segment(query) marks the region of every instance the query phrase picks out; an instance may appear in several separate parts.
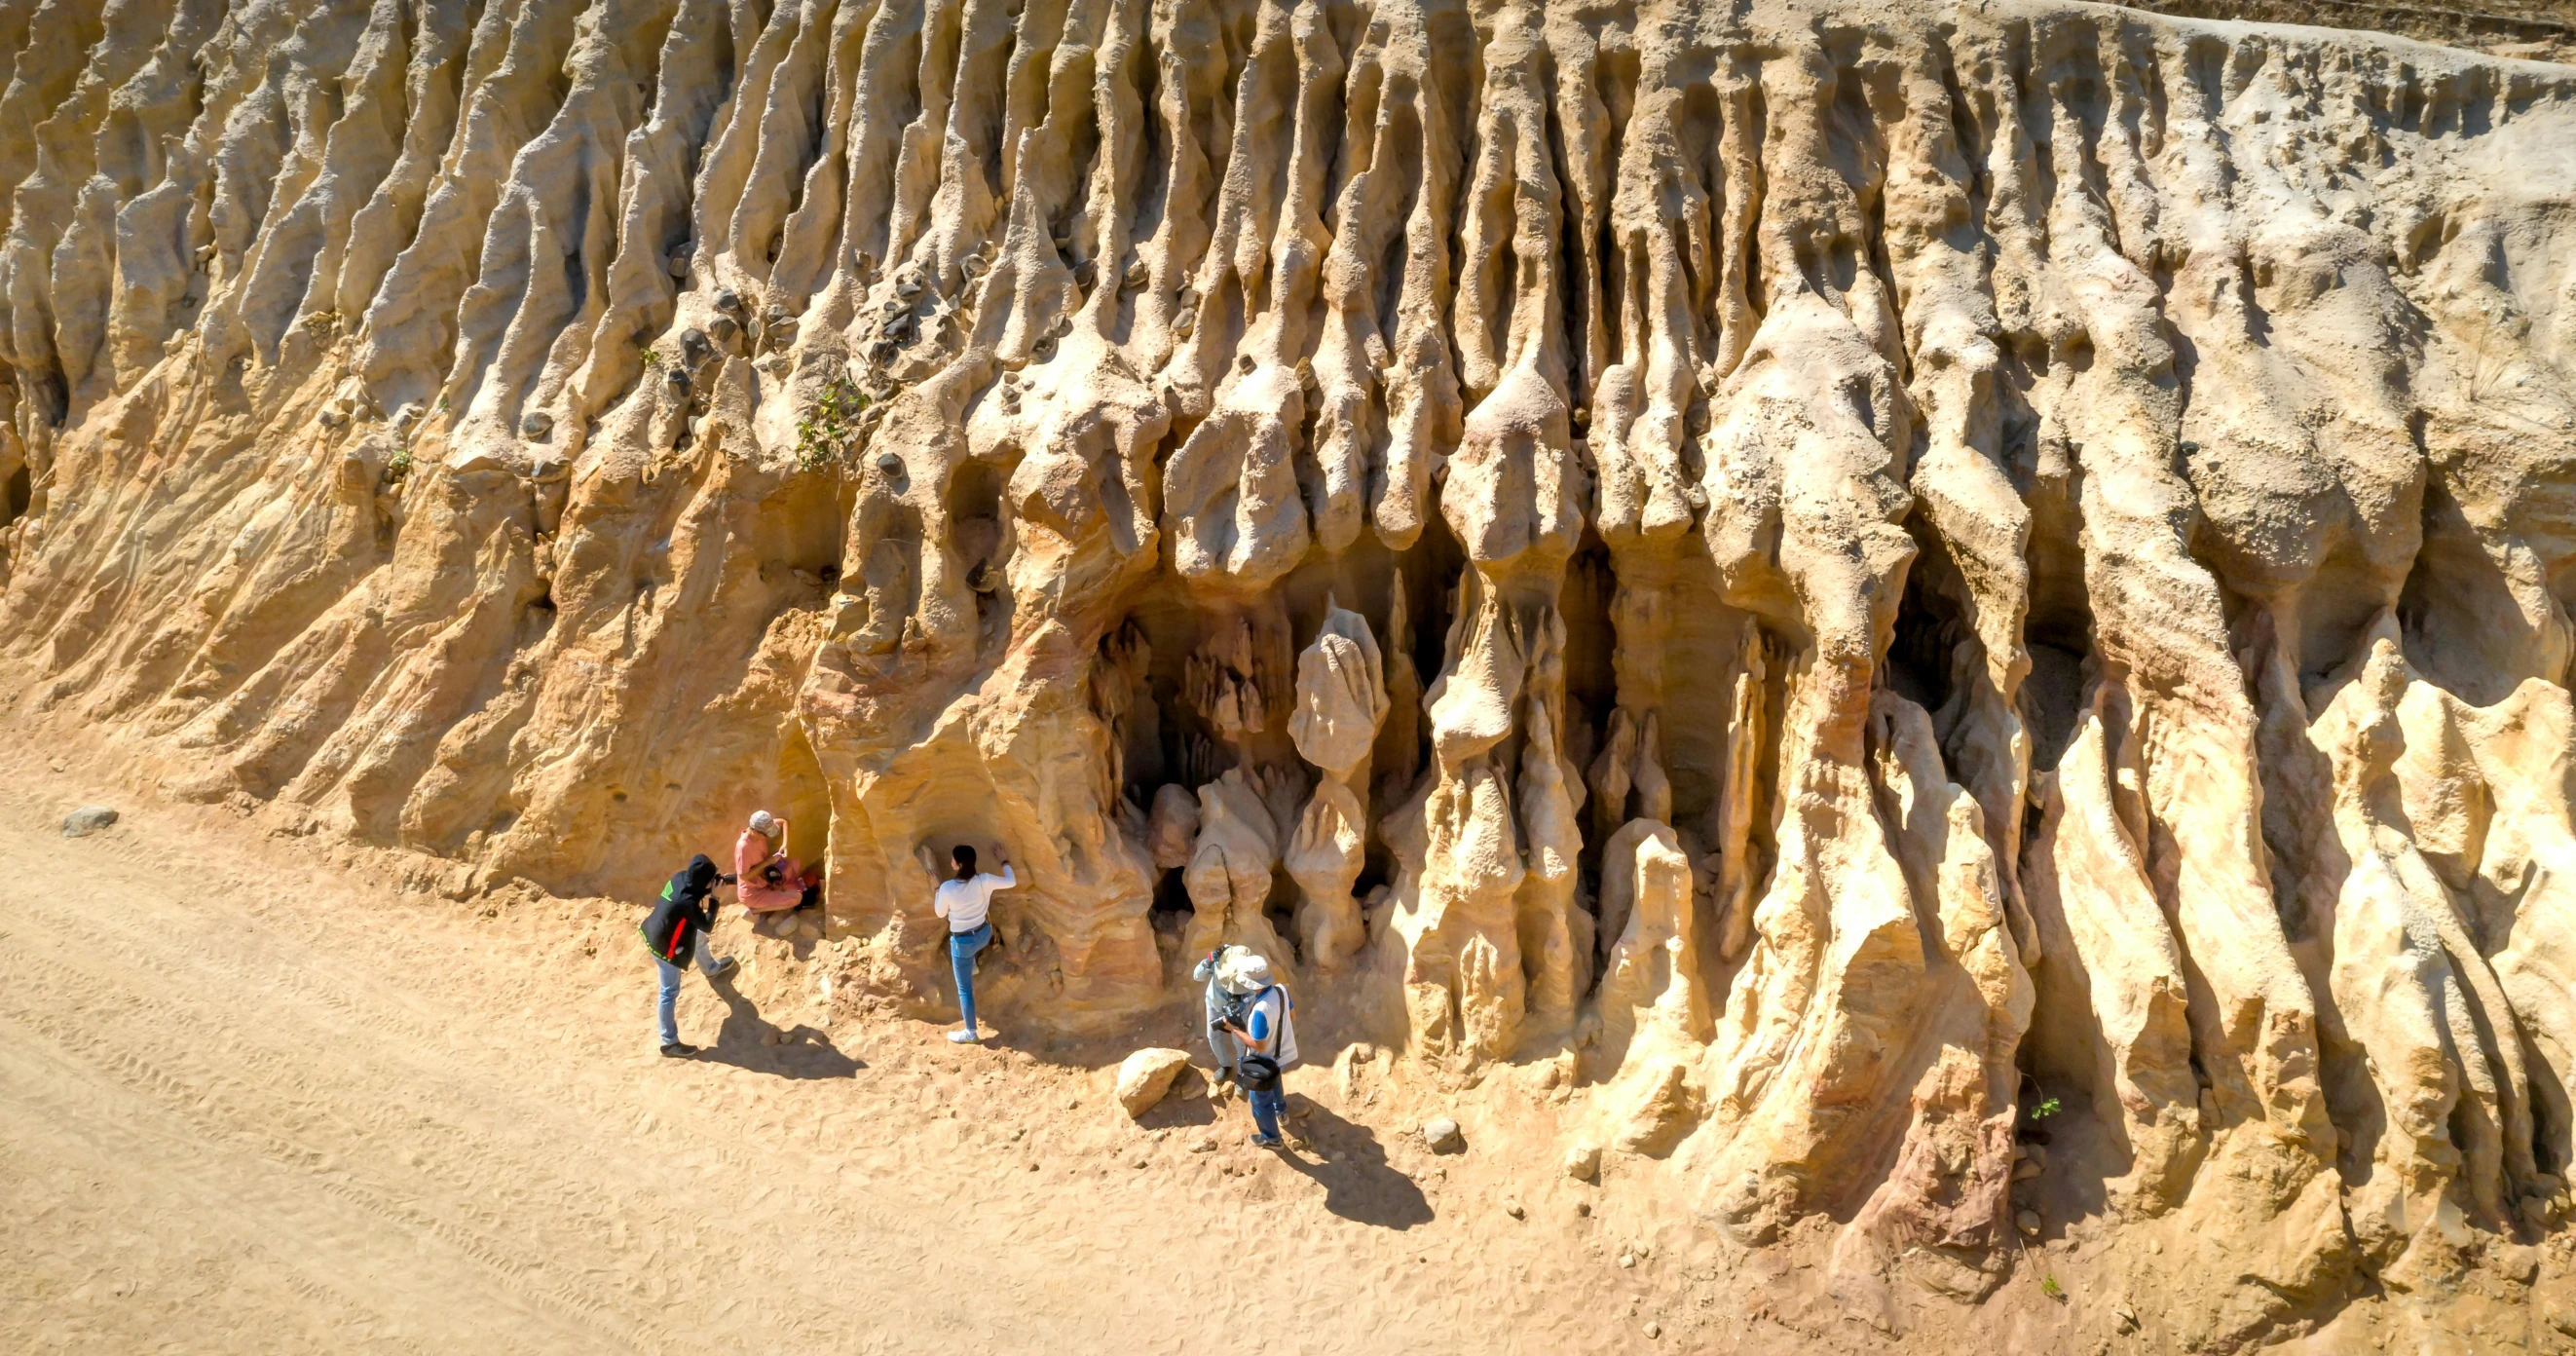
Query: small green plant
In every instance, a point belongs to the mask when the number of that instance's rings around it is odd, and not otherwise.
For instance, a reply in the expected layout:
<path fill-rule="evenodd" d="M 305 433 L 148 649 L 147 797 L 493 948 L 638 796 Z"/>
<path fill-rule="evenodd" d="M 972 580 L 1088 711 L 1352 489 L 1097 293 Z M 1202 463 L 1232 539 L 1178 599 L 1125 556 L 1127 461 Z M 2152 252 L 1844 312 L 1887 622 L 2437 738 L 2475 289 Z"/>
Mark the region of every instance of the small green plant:
<path fill-rule="evenodd" d="M 639 345 L 639 357 L 644 366 L 648 369 L 660 369 L 664 360 L 658 350 L 646 345 Z"/>
<path fill-rule="evenodd" d="M 2057 1097 L 2048 1097 L 2031 1107 L 2028 1114 L 2032 1120 L 2042 1120 L 2057 1113 L 2062 1109 L 2060 1101 Z"/>
<path fill-rule="evenodd" d="M 447 395 L 441 394 L 436 407 L 438 414 L 444 415 L 450 412 L 450 400 Z"/>
<path fill-rule="evenodd" d="M 413 453 L 407 445 L 397 449 L 387 463 L 386 471 L 393 480 L 399 481 L 407 477 L 413 465 Z"/>
<path fill-rule="evenodd" d="M 857 417 L 868 408 L 869 401 L 845 375 L 835 375 L 823 388 L 817 400 L 800 417 L 797 427 L 798 438 L 797 461 L 800 470 L 813 471 L 840 460 L 857 431 Z"/>
<path fill-rule="evenodd" d="M 2042 1289 L 2044 1294 L 2053 1300 L 2064 1300 L 2064 1291 L 2052 1273 L 2045 1276 L 2042 1282 Z"/>

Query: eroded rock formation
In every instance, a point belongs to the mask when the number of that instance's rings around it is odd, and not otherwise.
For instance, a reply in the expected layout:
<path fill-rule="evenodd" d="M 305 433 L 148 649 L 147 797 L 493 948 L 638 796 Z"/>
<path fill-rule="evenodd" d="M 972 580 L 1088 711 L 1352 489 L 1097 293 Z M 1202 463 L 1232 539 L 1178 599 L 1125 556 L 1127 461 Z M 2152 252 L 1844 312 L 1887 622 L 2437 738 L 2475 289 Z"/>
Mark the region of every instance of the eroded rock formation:
<path fill-rule="evenodd" d="M 2562 1218 L 2576 1060 L 2570 664 L 2576 657 L 2576 72 L 2354 35 L 2203 24 L 2036 0 L 1960 5 L 635 0 L 0 3 L 0 129 L 5 648 L 38 707 L 124 729 L 182 796 L 237 800 L 565 892 L 631 892 L 769 805 L 829 864 L 830 933 L 857 985 L 929 1009 L 943 1002 L 929 890 L 949 842 L 1007 841 L 1028 883 L 996 907 L 1009 944 L 991 1005 L 1082 1028 L 1187 997 L 1187 959 L 1222 940 L 1257 944 L 1302 985 L 1301 1021 L 1393 1048 L 1430 1081 L 1540 1064 L 1592 1143 L 1665 1163 L 1702 1220 L 1751 1245 L 1828 1214 L 1856 1296 L 1893 1275 L 1973 1296 L 2009 1264 L 2020 1206 L 2191 1239 L 2159 1268 L 2216 1344 L 2270 1332 L 2361 1286 L 2429 1288 Z M 2063 1106 L 2044 1155 L 2016 1143 L 2039 1105 Z"/>

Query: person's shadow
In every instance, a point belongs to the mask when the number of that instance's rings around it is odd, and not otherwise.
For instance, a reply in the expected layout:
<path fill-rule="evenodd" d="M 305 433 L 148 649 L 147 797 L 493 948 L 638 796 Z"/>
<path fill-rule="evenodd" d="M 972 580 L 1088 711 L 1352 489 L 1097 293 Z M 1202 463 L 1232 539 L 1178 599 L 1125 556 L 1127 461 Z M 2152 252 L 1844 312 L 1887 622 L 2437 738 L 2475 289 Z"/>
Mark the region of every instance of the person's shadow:
<path fill-rule="evenodd" d="M 827 1032 L 800 1024 L 792 1028 L 781 1028 L 761 1017 L 754 1005 L 727 978 L 711 979 L 708 985 L 728 1007 L 714 1042 L 700 1051 L 697 1059 L 796 1080 L 851 1078 L 866 1064 L 834 1047 Z M 763 1037 L 780 1032 L 789 1039 L 776 1045 L 765 1043 Z"/>
<path fill-rule="evenodd" d="M 1430 1222 L 1435 1217 L 1427 1198 L 1411 1178 L 1389 1165 L 1386 1153 L 1371 1130 L 1336 1116 L 1311 1100 L 1300 1096 L 1292 1105 L 1289 1130 L 1303 1138 L 1317 1155 L 1330 1153 L 1332 1161 L 1314 1161 L 1294 1151 L 1281 1151 L 1280 1161 L 1326 1188 L 1325 1208 L 1332 1214 L 1357 1222 L 1402 1230 Z"/>

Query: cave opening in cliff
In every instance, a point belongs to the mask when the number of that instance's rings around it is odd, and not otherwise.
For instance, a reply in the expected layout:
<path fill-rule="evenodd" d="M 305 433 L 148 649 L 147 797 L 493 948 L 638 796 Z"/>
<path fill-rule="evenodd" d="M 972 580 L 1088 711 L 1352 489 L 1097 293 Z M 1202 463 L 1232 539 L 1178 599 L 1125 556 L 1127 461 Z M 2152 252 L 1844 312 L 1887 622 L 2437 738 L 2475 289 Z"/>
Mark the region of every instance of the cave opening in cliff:
<path fill-rule="evenodd" d="M 1130 706 L 1121 751 L 1124 796 L 1140 806 L 1150 806 L 1159 787 L 1172 783 L 1192 792 L 1240 763 L 1243 714 L 1239 705 L 1220 716 L 1194 697 L 1193 678 L 1206 682 L 1219 669 L 1229 680 L 1247 675 L 1254 635 L 1269 636 L 1271 612 L 1258 601 L 1248 609 L 1203 604 L 1175 581 L 1163 575 L 1135 601 L 1125 621 L 1142 637 L 1146 659 L 1141 673 L 1128 677 Z"/>
<path fill-rule="evenodd" d="M 2428 475 L 2423 494 L 2420 546 L 2401 588 L 2396 609 L 2404 652 L 2409 664 L 2425 679 L 2472 705 L 2490 705 L 2508 696 L 2535 655 L 2546 651 L 2547 640 L 2530 624 L 2503 566 L 2488 552 L 2454 492 L 2449 475 L 2437 467 Z"/>
<path fill-rule="evenodd" d="M 1155 824 L 1207 813 L 1243 814 L 1245 792 L 1264 806 L 1258 815 L 1274 851 L 1284 851 L 1324 773 L 1306 762 L 1291 734 L 1301 656 L 1314 646 L 1335 610 L 1357 614 L 1380 653 L 1387 709 L 1354 784 L 1361 847 L 1353 893 L 1360 897 L 1395 879 L 1398 866 L 1379 833 L 1380 820 L 1415 790 L 1428 760 L 1422 721 L 1423 669 L 1436 667 L 1464 557 L 1446 531 L 1436 527 L 1399 553 L 1368 537 L 1333 556 L 1313 556 L 1257 596 L 1206 590 L 1166 572 L 1146 582 L 1131 599 L 1129 612 L 1104 640 L 1092 677 L 1094 709 L 1106 717 L 1115 746 L 1117 794 Z M 1149 912 L 1156 927 L 1170 932 L 1197 911 L 1178 860 L 1166 853 L 1156 858 Z M 1284 941 L 1297 945 L 1290 915 L 1300 890 L 1282 862 L 1261 905 Z M 1234 790 L 1210 790 L 1222 780 Z"/>
<path fill-rule="evenodd" d="M 920 606 L 924 526 L 922 509 L 908 501 L 872 495 L 860 498 L 855 509 L 856 526 L 843 540 L 869 544 L 855 574 L 866 603 L 865 620 L 850 643 L 862 654 L 888 654 L 901 642 L 905 623 Z M 839 563 L 844 581 L 852 577 L 851 563 L 845 559 Z"/>
<path fill-rule="evenodd" d="M 984 459 L 969 459 L 958 466 L 949 480 L 944 497 L 949 529 L 949 544 L 960 567 L 971 577 L 991 563 L 1003 539 L 1003 518 L 1001 506 L 1005 471 Z"/>
<path fill-rule="evenodd" d="M 1186 920 L 1195 915 L 1195 907 L 1189 897 L 1182 870 L 1177 869 L 1157 869 L 1154 874 L 1149 921 L 1160 931 L 1177 932 Z"/>
<path fill-rule="evenodd" d="M 2347 540 L 2328 552 L 2298 596 L 2300 679 L 2304 685 L 2317 685 L 2367 658 L 2372 628 L 2402 598 L 2402 578 L 2385 577 L 2360 546 Z"/>
<path fill-rule="evenodd" d="M 1372 802 L 1382 814 L 1411 793 L 1419 776 L 1431 765 L 1430 732 L 1419 699 L 1443 670 L 1447 633 L 1458 605 L 1461 579 L 1470 567 L 1466 553 L 1438 509 L 1438 486 L 1426 513 L 1428 524 L 1411 545 L 1395 554 L 1388 605 L 1371 618 L 1379 628 L 1391 686 L 1400 681 L 1394 659 L 1400 649 L 1406 661 L 1404 677 L 1412 683 L 1416 698 L 1413 711 L 1397 702 L 1381 732 L 1372 768 L 1376 791 Z M 1398 635 L 1392 619 L 1393 593 L 1399 588 L 1404 601 L 1404 623 Z"/>
<path fill-rule="evenodd" d="M 789 841 L 783 847 L 801 863 L 811 866 L 839 856 L 832 844 L 834 817 L 829 787 L 804 723 L 791 719 L 783 724 L 776 760 L 771 804 L 764 806 L 789 822 Z M 824 882 L 826 916 L 831 911 L 831 881 Z"/>
<path fill-rule="evenodd" d="M 2082 517 L 2076 475 L 2070 473 L 2041 479 L 2031 492 L 2032 523 L 2029 544 L 2029 612 L 2023 629 L 2032 666 L 2020 692 L 2023 714 L 2032 736 L 2031 765 L 2034 770 L 2055 769 L 2073 734 L 2094 668 L 2095 626 L 2085 572 Z"/>
<path fill-rule="evenodd" d="M 541 579 L 536 583 L 537 593 L 527 604 L 520 645 L 524 648 L 544 638 L 551 630 L 558 617 L 558 609 L 552 593 L 552 580 Z"/>
<path fill-rule="evenodd" d="M 63 427 L 71 409 L 69 388 L 57 366 L 48 363 L 32 372 L 21 372 L 20 389 L 28 394 L 42 420 L 56 428 Z"/>
<path fill-rule="evenodd" d="M 1946 559 L 1919 555 L 1906 571 L 1885 665 L 1887 687 L 1933 714 L 1939 724 L 1952 698 L 1959 647 L 1970 635 L 1962 606 L 1941 584 L 1940 576 L 1949 572 Z"/>
<path fill-rule="evenodd" d="M 32 501 L 32 476 L 30 467 L 21 464 L 7 478 L 4 502 L 0 502 L 0 526 L 5 526 L 16 521 L 26 514 Z"/>
<path fill-rule="evenodd" d="M 1619 694 L 1614 660 L 1619 643 L 1611 613 L 1619 583 L 1610 554 L 1596 533 L 1587 532 L 1582 546 L 1570 560 L 1559 593 L 1559 611 L 1565 626 L 1565 729 L 1559 732 L 1564 753 L 1580 777 L 1588 772 L 1616 708 Z M 1578 876 L 1584 883 L 1583 897 L 1596 898 L 1605 833 L 1586 832 L 1578 856 Z"/>
<path fill-rule="evenodd" d="M 2524 1051 L 2526 1066 L 2542 1072 L 2528 1083 L 2533 1161 L 2535 1172 L 2565 1179 L 2567 1175 L 2571 1130 L 2568 1089 L 2557 1087 L 2546 1073 L 2546 1064 L 2531 1064 L 2536 1053 L 2527 1043 Z"/>

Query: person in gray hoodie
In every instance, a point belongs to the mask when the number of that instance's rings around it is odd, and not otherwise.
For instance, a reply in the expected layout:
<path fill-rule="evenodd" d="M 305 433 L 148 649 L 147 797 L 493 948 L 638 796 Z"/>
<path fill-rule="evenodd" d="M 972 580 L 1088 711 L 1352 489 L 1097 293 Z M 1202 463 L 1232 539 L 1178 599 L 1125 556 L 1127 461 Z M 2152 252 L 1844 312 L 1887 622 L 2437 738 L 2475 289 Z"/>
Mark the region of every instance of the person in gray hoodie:
<path fill-rule="evenodd" d="M 1214 1082 L 1221 1085 L 1232 1081 L 1241 1052 L 1240 1044 L 1227 1028 L 1228 1023 L 1241 1020 L 1241 998 L 1226 991 L 1219 978 L 1219 970 L 1229 953 L 1244 953 L 1246 949 L 1239 946 L 1219 945 L 1197 964 L 1192 973 L 1193 980 L 1204 983 L 1204 1029 L 1216 1066 Z"/>

